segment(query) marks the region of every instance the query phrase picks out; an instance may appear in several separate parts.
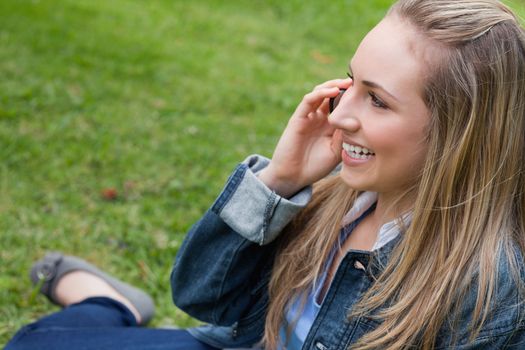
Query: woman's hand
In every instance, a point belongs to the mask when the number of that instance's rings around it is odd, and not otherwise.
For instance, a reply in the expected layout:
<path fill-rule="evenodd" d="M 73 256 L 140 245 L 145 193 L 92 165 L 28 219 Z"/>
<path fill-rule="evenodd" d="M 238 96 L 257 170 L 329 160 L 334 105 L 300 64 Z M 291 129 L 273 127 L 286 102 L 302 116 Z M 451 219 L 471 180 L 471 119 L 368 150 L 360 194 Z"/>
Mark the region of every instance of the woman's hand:
<path fill-rule="evenodd" d="M 268 187 L 283 197 L 290 197 L 302 188 L 315 182 L 328 175 L 341 160 L 342 142 L 341 132 L 332 127 L 328 122 L 329 106 L 329 99 L 338 95 L 340 89 L 348 89 L 352 83 L 351 79 L 339 79 L 328 81 L 315 87 L 313 91 L 305 95 L 290 119 L 277 145 L 270 163 L 259 175 L 260 180 L 264 182 Z"/>

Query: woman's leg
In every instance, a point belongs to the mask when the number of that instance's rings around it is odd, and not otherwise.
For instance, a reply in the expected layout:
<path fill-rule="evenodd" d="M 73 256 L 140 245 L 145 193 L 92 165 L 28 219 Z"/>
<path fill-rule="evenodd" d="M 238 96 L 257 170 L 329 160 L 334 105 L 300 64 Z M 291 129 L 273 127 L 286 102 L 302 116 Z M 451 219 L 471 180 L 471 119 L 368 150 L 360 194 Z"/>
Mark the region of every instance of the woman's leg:
<path fill-rule="evenodd" d="M 196 340 L 186 330 L 170 330 L 139 328 L 132 312 L 123 304 L 113 299 L 105 297 L 93 297 L 72 305 L 56 313 L 46 317 L 21 329 L 6 346 L 6 350 L 70 349 L 101 350 L 117 349 L 146 350 L 152 349 L 159 350 L 165 349 L 182 350 L 210 350 L 215 349 Z"/>
<path fill-rule="evenodd" d="M 170 349 L 179 350 L 210 350 L 214 349 L 194 339 L 186 330 L 169 330 L 141 328 L 137 325 L 146 323 L 153 314 L 153 307 L 151 299 L 147 294 L 104 273 L 92 265 L 78 258 L 65 256 L 52 252 L 34 265 L 31 271 L 32 282 L 37 283 L 44 280 L 40 291 L 55 303 L 65 307 L 61 311 L 43 318 L 21 329 L 11 340 L 5 349 L 10 350 L 66 349 L 103 350 L 109 349 L 154 350 Z"/>

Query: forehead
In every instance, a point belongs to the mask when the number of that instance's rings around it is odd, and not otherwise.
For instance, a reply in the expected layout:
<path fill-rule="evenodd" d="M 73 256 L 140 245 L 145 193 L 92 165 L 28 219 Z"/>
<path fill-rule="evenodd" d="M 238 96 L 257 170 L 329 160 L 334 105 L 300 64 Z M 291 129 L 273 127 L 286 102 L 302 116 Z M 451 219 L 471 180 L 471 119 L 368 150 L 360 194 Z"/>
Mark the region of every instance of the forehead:
<path fill-rule="evenodd" d="M 428 70 L 427 53 L 430 45 L 411 25 L 395 16 L 388 16 L 369 32 L 360 44 L 352 60 L 351 64 L 357 79 L 370 80 L 385 86 L 390 89 L 406 93 L 411 91 L 416 94 L 421 95 L 425 75 Z"/>

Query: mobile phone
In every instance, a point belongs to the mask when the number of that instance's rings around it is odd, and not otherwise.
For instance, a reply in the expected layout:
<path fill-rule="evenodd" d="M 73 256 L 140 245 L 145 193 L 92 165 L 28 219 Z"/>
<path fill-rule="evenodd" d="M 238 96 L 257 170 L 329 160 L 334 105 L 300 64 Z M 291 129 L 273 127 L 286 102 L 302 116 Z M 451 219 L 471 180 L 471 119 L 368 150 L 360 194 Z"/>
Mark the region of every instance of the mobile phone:
<path fill-rule="evenodd" d="M 331 114 L 335 109 L 339 103 L 344 93 L 347 89 L 340 89 L 339 93 L 337 96 L 330 98 L 329 103 L 329 110 Z"/>

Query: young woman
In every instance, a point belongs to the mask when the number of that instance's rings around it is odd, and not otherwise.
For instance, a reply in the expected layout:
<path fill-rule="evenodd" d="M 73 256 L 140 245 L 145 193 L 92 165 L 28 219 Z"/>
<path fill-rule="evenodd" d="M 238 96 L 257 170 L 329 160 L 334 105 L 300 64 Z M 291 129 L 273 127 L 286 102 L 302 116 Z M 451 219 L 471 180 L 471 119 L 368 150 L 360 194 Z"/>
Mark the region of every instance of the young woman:
<path fill-rule="evenodd" d="M 198 340 L 215 348 L 255 346 L 270 349 L 525 349 L 524 296 L 525 198 L 525 34 L 512 12 L 496 0 L 400 0 L 364 39 L 350 62 L 348 79 L 327 81 L 305 96 L 288 123 L 271 160 L 254 155 L 238 166 L 212 207 L 191 230 L 179 252 L 171 277 L 174 301 L 180 308 L 211 325 L 188 330 Z M 55 274 L 55 295 L 72 293 L 75 283 L 65 287 L 63 282 L 81 273 L 80 279 L 96 278 L 107 290 L 61 301 L 63 306 L 96 295 L 105 301 L 119 299 L 121 308 L 141 317 L 143 307 L 126 290 L 101 273 L 76 271 Z M 18 349 L 35 337 L 36 329 L 47 333 L 41 342 L 47 349 L 63 331 L 40 326 L 38 321 L 32 330 L 16 336 L 8 349 Z M 182 348 L 175 341 L 163 343 L 153 330 L 144 330 L 153 348 Z M 77 328 L 74 337 L 87 338 L 98 330 Z M 122 334 L 133 334 L 137 328 L 118 328 Z M 108 286 L 118 293 L 107 296 Z"/>

